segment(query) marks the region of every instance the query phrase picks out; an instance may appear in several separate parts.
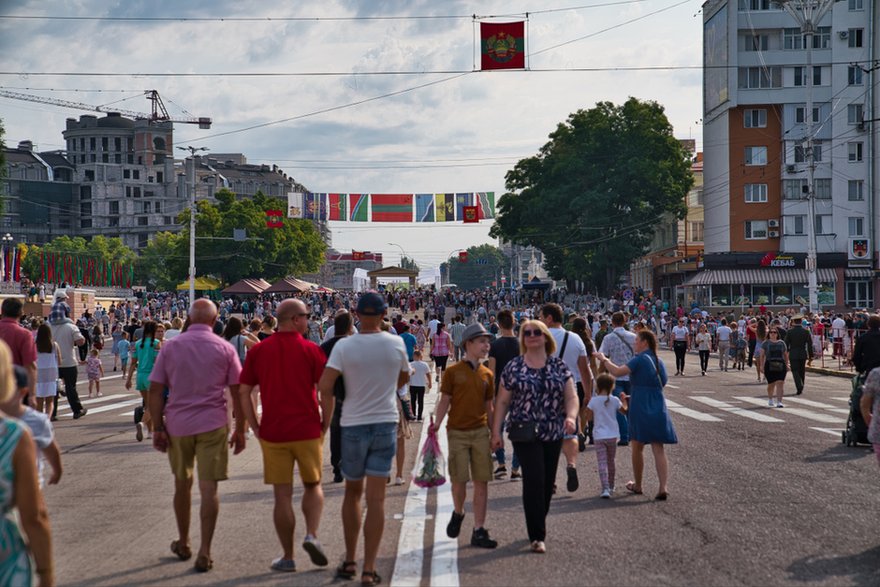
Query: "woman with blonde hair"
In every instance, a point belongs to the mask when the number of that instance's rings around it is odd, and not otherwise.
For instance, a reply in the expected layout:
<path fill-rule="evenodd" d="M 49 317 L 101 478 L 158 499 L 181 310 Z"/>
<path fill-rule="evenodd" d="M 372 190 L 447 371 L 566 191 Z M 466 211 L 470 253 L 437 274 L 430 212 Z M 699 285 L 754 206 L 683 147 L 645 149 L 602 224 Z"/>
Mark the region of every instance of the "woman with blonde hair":
<path fill-rule="evenodd" d="M 36 573 L 39 587 L 51 587 L 54 583 L 51 536 L 48 514 L 39 485 L 36 446 L 27 427 L 17 420 L 0 413 L 0 515 L 0 550 L 3 554 L 0 564 L 0 585 L 30 586 L 34 584 L 33 578 Z M 7 345 L 0 340 L 0 402 L 6 402 L 16 390 L 10 351 Z M 21 530 L 11 514 L 16 507 L 19 515 Z"/>

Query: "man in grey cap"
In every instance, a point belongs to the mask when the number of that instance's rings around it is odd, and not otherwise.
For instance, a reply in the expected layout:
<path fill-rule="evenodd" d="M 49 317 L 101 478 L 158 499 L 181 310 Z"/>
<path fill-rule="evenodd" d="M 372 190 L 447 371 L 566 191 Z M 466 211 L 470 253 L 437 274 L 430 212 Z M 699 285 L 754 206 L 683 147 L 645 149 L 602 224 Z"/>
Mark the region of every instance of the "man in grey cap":
<path fill-rule="evenodd" d="M 788 348 L 790 365 L 793 378 L 795 383 L 797 396 L 803 393 L 805 381 L 805 369 L 807 360 L 812 360 L 813 356 L 813 349 L 811 333 L 802 326 L 803 317 L 800 315 L 794 315 L 791 321 L 792 326 L 785 335 L 784 342 Z"/>
<path fill-rule="evenodd" d="M 452 484 L 453 512 L 447 527 L 447 535 L 451 538 L 458 538 L 464 516 L 464 509 L 468 481 L 473 481 L 473 509 L 475 521 L 470 545 L 485 548 L 496 548 L 497 542 L 491 539 L 485 525 L 488 496 L 488 483 L 493 477 L 490 446 L 490 437 L 495 389 L 493 372 L 481 363 L 488 355 L 492 338 L 481 323 L 477 322 L 466 327 L 462 336 L 464 359 L 456 363 L 447 370 L 440 387 L 441 396 L 436 410 L 436 420 L 433 426 L 437 430 L 448 412 L 447 434 L 449 442 L 449 474 Z"/>

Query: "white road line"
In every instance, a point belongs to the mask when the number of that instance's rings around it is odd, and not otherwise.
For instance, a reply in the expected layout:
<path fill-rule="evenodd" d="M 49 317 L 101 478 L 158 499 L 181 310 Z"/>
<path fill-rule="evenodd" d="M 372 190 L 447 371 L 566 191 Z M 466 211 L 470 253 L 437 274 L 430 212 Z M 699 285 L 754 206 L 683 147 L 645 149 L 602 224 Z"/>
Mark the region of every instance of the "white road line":
<path fill-rule="evenodd" d="M 81 404 L 88 406 L 90 405 L 123 399 L 132 399 L 132 394 L 112 394 L 96 398 L 81 400 Z M 58 412 L 64 410 L 68 410 L 71 408 L 67 402 L 63 406 L 59 401 Z M 63 401 L 65 398 L 59 398 Z"/>
<path fill-rule="evenodd" d="M 694 400 L 730 413 L 747 418 L 762 422 L 783 422 L 783 420 L 760 413 L 747 410 L 713 398 L 698 396 L 689 396 Z"/>
<path fill-rule="evenodd" d="M 430 585 L 448 587 L 459 587 L 460 583 L 457 562 L 458 539 L 449 538 L 446 534 L 446 526 L 453 510 L 453 505 L 451 491 L 451 482 L 448 482 L 437 488 L 437 509 L 434 518 L 434 535 Z M 447 435 L 444 427 L 438 431 L 438 438 L 442 453 L 448 457 L 449 453 Z"/>
<path fill-rule="evenodd" d="M 667 383 L 666 387 L 669 387 L 675 389 L 680 389 L 680 387 L 679 386 Z"/>
<path fill-rule="evenodd" d="M 722 422 L 723 420 L 715 416 L 684 407 L 666 398 L 666 403 L 668 407 L 669 411 L 689 417 L 704 422 Z"/>
<path fill-rule="evenodd" d="M 828 400 L 829 399 L 840 401 L 847 402 L 851 401 L 849 396 L 840 397 L 842 396 L 828 396 Z"/>
<path fill-rule="evenodd" d="M 809 427 L 814 430 L 815 430 L 829 434 L 838 438 L 842 438 L 841 435 L 842 430 L 835 430 L 826 428 L 814 427 Z"/>
<path fill-rule="evenodd" d="M 130 401 L 117 403 L 110 405 L 89 409 L 87 414 L 95 414 L 133 406 L 141 404 L 142 400 L 139 398 Z M 59 418 L 72 418 L 73 414 L 59 414 Z"/>
<path fill-rule="evenodd" d="M 785 407 L 780 410 L 785 413 L 790 413 L 794 415 L 820 422 L 839 424 L 846 421 L 838 417 L 827 414 L 813 412 L 803 409 L 789 407 Z M 735 399 L 756 405 L 766 405 L 766 400 L 758 398 L 737 396 Z M 784 398 L 784 402 L 789 398 Z"/>
<path fill-rule="evenodd" d="M 103 381 L 122 378 L 123 377 L 120 373 L 119 375 L 114 375 L 103 377 L 99 381 Z M 88 379 L 84 380 L 79 380 L 77 381 L 77 385 L 83 385 L 88 386 Z"/>
<path fill-rule="evenodd" d="M 825 409 L 837 413 L 849 414 L 849 408 L 841 408 L 836 406 L 797 397 L 785 397 L 785 403 L 789 402 L 806 406 Z"/>

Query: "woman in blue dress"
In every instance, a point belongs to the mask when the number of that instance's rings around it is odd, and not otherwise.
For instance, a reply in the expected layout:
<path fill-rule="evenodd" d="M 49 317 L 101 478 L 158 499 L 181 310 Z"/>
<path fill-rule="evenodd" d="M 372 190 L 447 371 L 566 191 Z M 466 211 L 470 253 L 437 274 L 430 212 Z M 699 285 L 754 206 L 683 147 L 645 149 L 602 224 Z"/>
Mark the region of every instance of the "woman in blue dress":
<path fill-rule="evenodd" d="M 626 488 L 630 493 L 643 494 L 642 481 L 644 465 L 643 451 L 645 444 L 650 444 L 654 458 L 659 482 L 658 492 L 655 499 L 663 501 L 668 498 L 667 482 L 668 478 L 668 463 L 664 448 L 665 444 L 676 444 L 678 440 L 666 406 L 663 390 L 668 378 L 663 362 L 656 355 L 657 344 L 655 334 L 649 330 L 643 330 L 638 333 L 634 348 L 635 356 L 625 365 L 617 366 L 601 353 L 596 354 L 598 359 L 613 376 L 630 375 L 629 417 L 630 435 L 634 480 L 627 483 Z"/>

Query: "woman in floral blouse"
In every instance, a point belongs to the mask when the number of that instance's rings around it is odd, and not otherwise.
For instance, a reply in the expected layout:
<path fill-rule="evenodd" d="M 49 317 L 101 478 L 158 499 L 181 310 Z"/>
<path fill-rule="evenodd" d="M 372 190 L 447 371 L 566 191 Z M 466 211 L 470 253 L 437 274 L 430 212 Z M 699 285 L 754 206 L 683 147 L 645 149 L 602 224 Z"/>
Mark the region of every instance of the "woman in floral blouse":
<path fill-rule="evenodd" d="M 536 428 L 534 441 L 518 441 L 511 439 L 514 449 L 522 468 L 523 504 L 528 535 L 532 552 L 545 553 L 546 521 L 556 476 L 563 436 L 575 433 L 578 402 L 572 375 L 563 360 L 552 356 L 556 349 L 555 340 L 543 322 L 530 320 L 520 326 L 520 356 L 511 360 L 502 372 L 493 420 L 492 449 L 496 450 L 502 446 L 501 425 L 509 411 L 508 431 L 512 423 L 528 423 Z"/>

